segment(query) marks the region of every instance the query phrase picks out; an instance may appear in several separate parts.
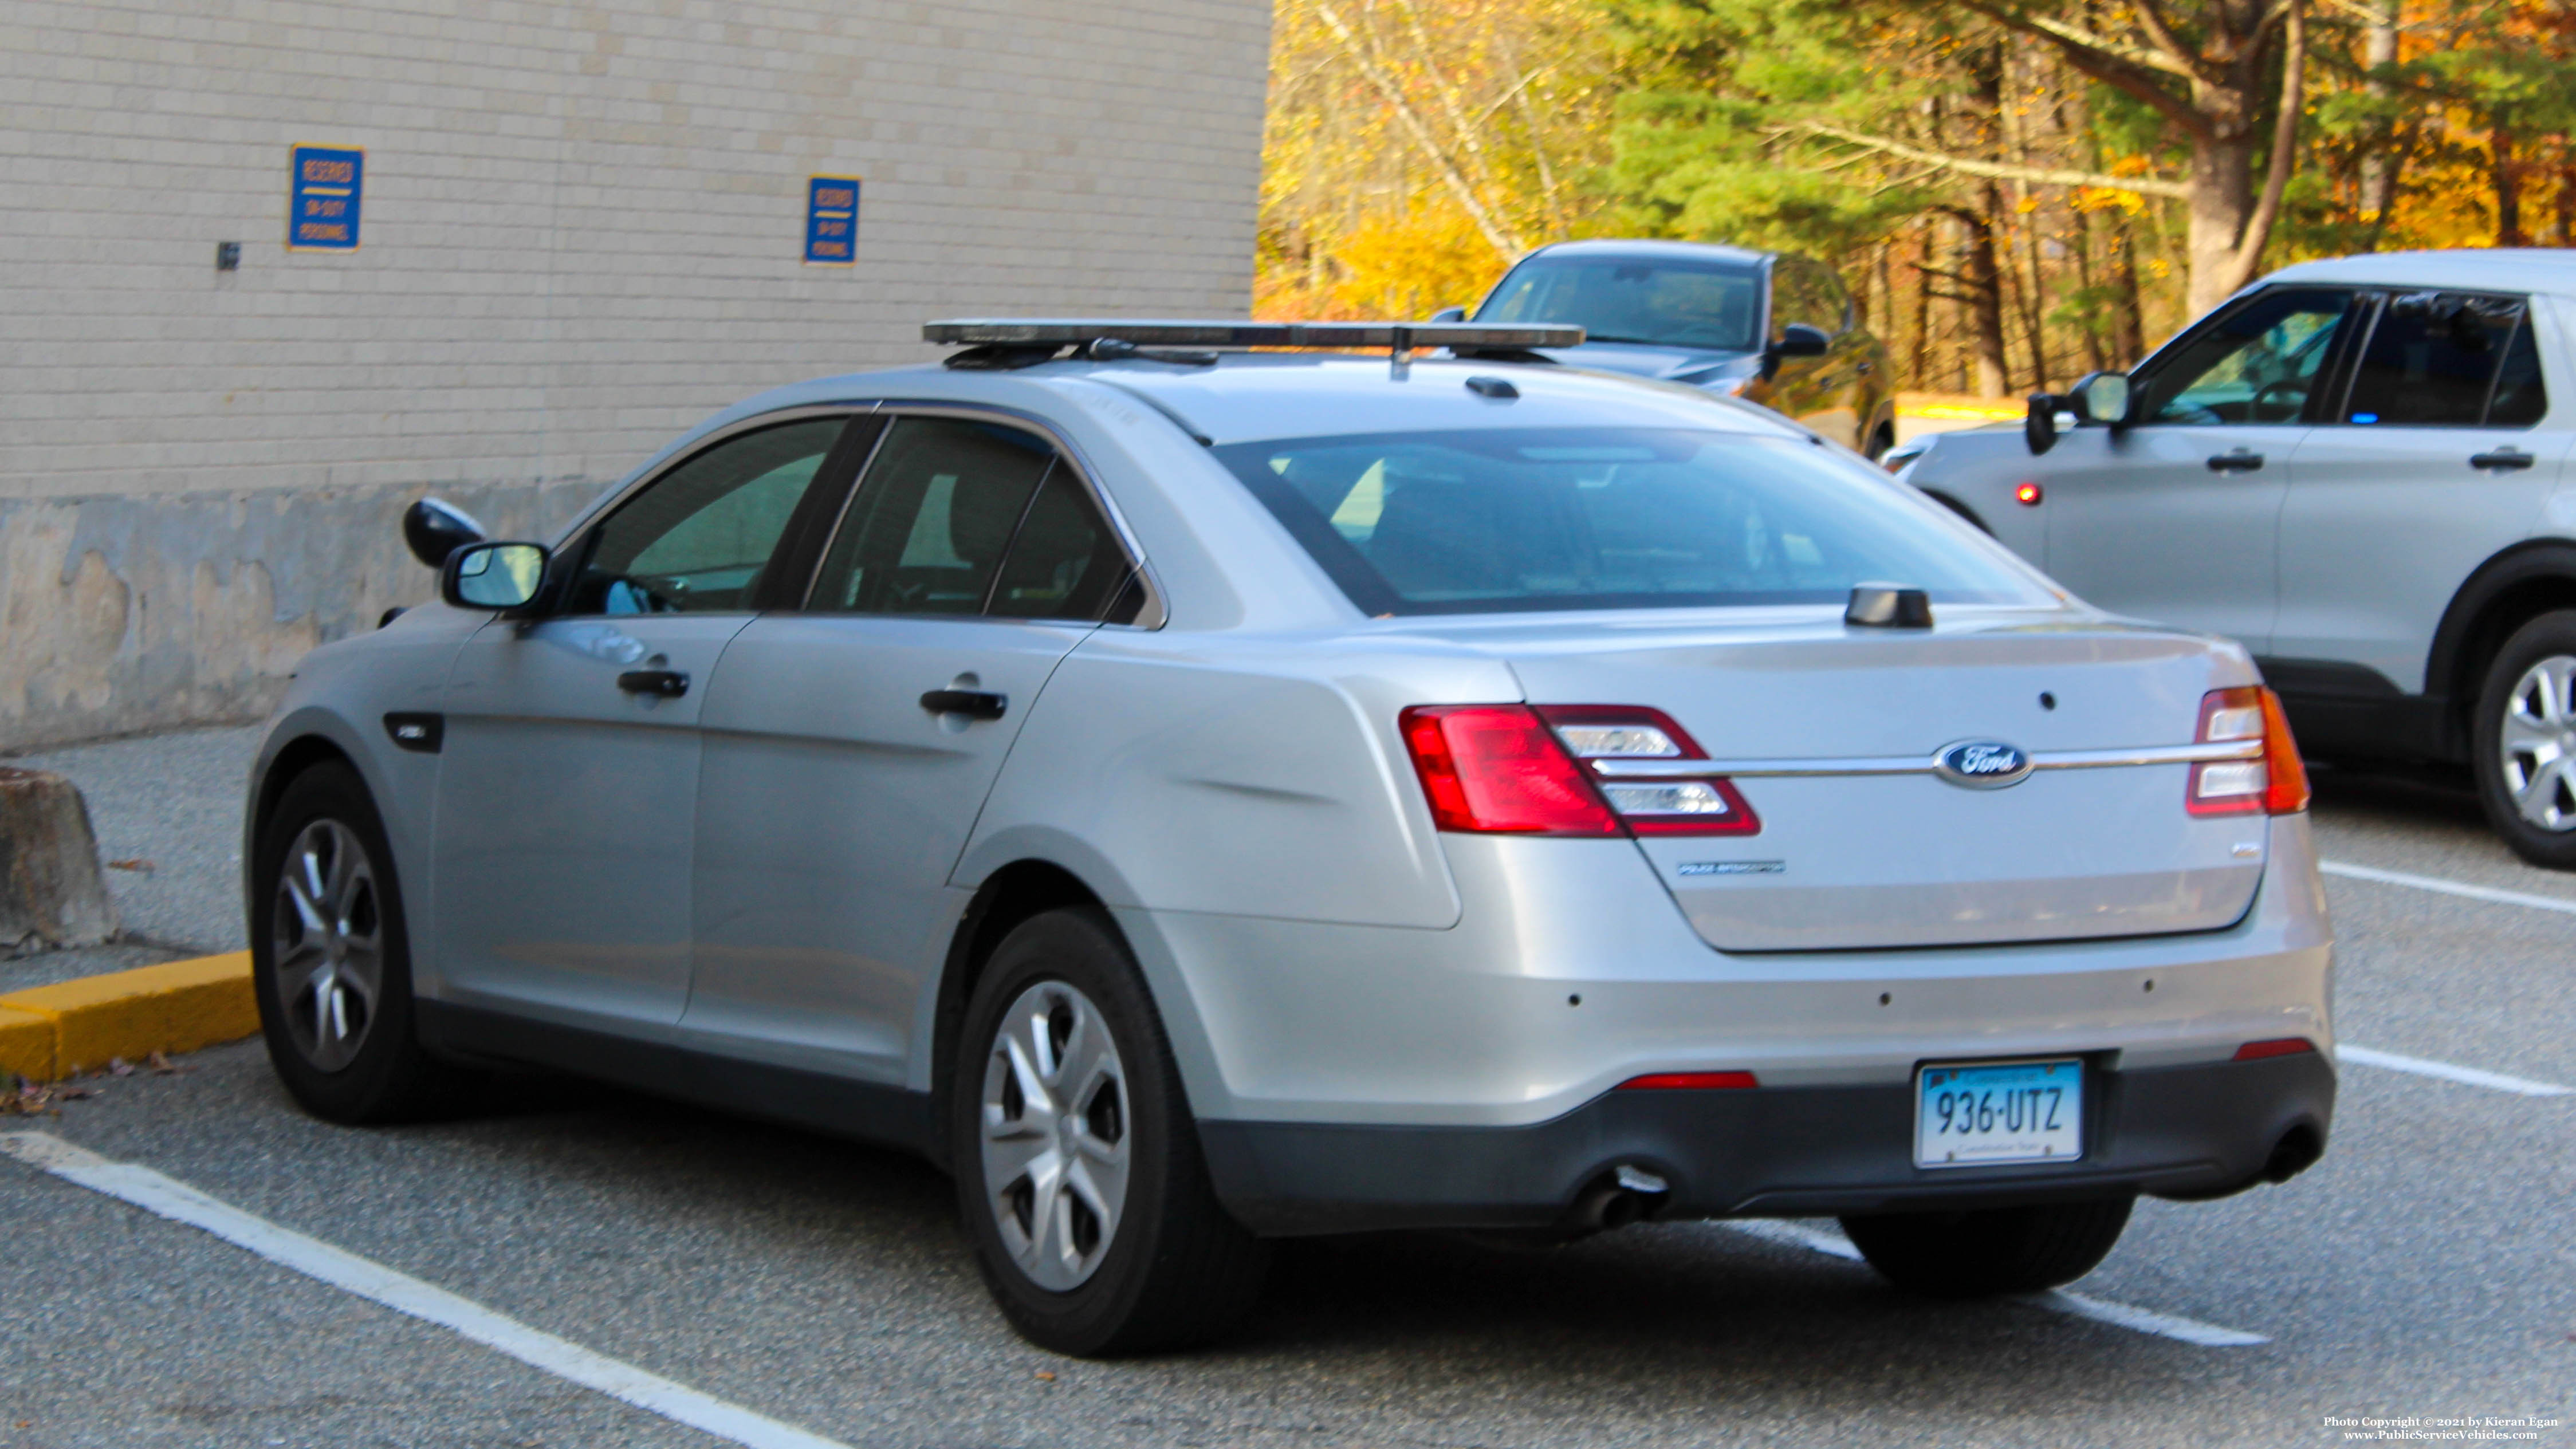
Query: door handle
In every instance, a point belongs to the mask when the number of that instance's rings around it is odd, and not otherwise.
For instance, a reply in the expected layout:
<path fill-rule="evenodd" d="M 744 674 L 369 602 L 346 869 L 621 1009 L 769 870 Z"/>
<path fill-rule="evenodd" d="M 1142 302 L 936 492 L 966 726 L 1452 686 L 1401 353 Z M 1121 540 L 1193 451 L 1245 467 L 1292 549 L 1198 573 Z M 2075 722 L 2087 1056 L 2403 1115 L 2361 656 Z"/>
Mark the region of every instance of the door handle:
<path fill-rule="evenodd" d="M 977 720 L 998 720 L 1006 713 L 1007 695 L 995 692 L 949 688 L 929 691 L 920 696 L 920 707 L 935 714 L 954 714 Z"/>
<path fill-rule="evenodd" d="M 2536 460 L 2533 455 L 2508 447 L 2499 450 L 2477 454 L 2470 459 L 2470 464 L 2474 469 L 2504 472 L 2530 468 Z"/>
<path fill-rule="evenodd" d="M 2264 465 L 2264 455 L 2240 447 L 2227 453 L 2208 457 L 2206 465 L 2211 472 L 2248 472 L 2260 470 Z"/>
<path fill-rule="evenodd" d="M 690 685 L 690 677 L 686 672 L 664 669 L 648 669 L 623 672 L 617 678 L 618 687 L 627 693 L 673 698 L 685 695 Z"/>

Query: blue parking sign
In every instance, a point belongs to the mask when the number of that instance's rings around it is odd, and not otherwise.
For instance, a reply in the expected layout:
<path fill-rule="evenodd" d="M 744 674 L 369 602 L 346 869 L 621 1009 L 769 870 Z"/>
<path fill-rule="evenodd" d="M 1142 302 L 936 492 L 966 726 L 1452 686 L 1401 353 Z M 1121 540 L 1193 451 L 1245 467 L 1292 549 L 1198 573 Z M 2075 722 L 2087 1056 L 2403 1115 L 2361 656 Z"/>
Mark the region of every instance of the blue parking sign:
<path fill-rule="evenodd" d="M 812 176 L 809 182 L 809 208 L 803 260 L 808 264 L 851 265 L 855 263 L 855 240 L 861 185 L 859 177 Z"/>
<path fill-rule="evenodd" d="M 290 147 L 290 207 L 286 244 L 289 249 L 354 250 L 359 246 L 364 174 L 363 149 L 298 145 Z"/>

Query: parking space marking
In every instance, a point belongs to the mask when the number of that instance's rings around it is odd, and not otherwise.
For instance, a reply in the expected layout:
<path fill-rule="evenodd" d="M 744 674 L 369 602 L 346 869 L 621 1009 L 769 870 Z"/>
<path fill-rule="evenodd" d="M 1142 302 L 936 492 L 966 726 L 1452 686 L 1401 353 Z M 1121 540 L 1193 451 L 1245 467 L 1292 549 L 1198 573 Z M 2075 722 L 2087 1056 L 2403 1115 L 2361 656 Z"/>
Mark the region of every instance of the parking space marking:
<path fill-rule="evenodd" d="M 2569 1095 L 2576 1090 L 2570 1087 L 2346 1044 L 2336 1047 L 2337 1059 L 2533 1097 L 2551 1097 Z"/>
<path fill-rule="evenodd" d="M 2062 1290 L 2013 1296 L 2010 1301 L 2053 1312 L 2207 1347 L 2257 1346 L 2271 1342 L 2268 1337 Z M 1851 1261 L 1862 1261 L 1861 1253 L 1845 1236 L 1783 1220 L 1724 1220 L 1719 1225 L 1769 1242 L 1803 1249 Z"/>
<path fill-rule="evenodd" d="M 2489 902 L 2576 915 L 2576 900 L 2572 900 L 2477 885 L 2440 878 L 2332 861 L 2319 861 L 2321 874 L 2386 884 L 2391 884 Z"/>
<path fill-rule="evenodd" d="M 467 1299 L 233 1207 L 148 1168 L 112 1161 L 43 1132 L 0 1133 L 0 1151 L 61 1179 L 203 1231 L 267 1260 L 409 1316 L 441 1326 L 514 1359 L 651 1413 L 750 1449 L 851 1449 L 843 1444 L 694 1390 L 529 1326 Z"/>

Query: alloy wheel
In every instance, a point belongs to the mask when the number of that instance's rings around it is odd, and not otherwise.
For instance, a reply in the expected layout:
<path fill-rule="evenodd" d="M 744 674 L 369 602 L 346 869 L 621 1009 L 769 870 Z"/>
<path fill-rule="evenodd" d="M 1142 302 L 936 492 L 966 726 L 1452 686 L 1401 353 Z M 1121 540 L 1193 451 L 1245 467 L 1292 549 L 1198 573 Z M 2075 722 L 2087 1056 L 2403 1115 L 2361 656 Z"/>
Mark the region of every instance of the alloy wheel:
<path fill-rule="evenodd" d="M 2499 756 L 2504 784 L 2524 822 L 2553 833 L 2576 829 L 2576 744 L 2576 699 L 2571 699 L 2571 688 L 2576 688 L 2576 657 L 2555 655 L 2537 661 L 2524 671 L 2506 699 Z"/>
<path fill-rule="evenodd" d="M 1068 1292 L 1095 1273 L 1113 1242 L 1125 1204 L 1130 1166 L 1129 1117 L 1124 1066 L 1106 1019 L 1089 997 L 1063 981 L 1041 981 L 1021 993 L 1002 1017 L 988 1054 L 981 1109 L 984 1196 L 1006 1250 L 1022 1272 L 1042 1289 Z"/>
<path fill-rule="evenodd" d="M 272 917 L 274 957 L 287 1030 L 300 1054 L 316 1068 L 330 1072 L 346 1067 L 357 1055 L 375 1021 L 384 977 L 384 928 L 374 867 L 356 833 L 334 819 L 314 819 L 298 835 L 280 865 Z"/>

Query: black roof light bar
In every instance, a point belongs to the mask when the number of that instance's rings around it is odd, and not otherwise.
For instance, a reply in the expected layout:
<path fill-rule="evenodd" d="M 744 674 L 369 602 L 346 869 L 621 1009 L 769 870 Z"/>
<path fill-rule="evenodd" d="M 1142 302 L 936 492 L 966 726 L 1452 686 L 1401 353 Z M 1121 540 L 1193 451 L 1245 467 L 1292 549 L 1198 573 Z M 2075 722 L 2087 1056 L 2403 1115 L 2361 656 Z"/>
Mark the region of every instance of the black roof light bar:
<path fill-rule="evenodd" d="M 1581 346 L 1585 330 L 1576 325 L 1365 322 L 1266 322 L 1178 319 L 1033 319 L 951 319 L 924 323 L 924 341 L 964 346 L 969 350 L 948 359 L 950 367 L 1015 369 L 1051 359 L 1067 346 L 1099 360 L 1127 357 L 1186 365 L 1211 365 L 1216 359 L 1210 354 L 1160 354 L 1139 352 L 1142 347 L 1387 349 L 1400 367 L 1416 348 L 1440 348 L 1497 360 L 1543 361 L 1531 348 Z"/>

